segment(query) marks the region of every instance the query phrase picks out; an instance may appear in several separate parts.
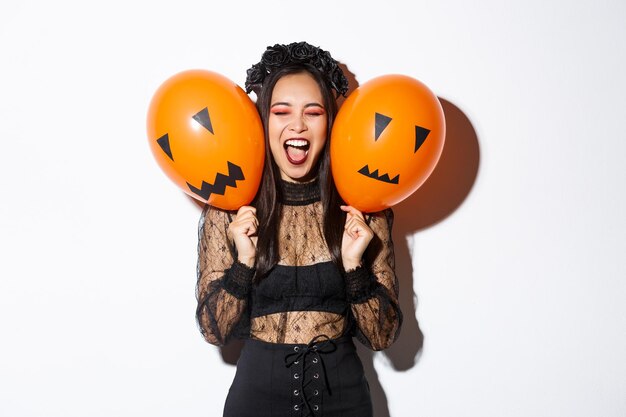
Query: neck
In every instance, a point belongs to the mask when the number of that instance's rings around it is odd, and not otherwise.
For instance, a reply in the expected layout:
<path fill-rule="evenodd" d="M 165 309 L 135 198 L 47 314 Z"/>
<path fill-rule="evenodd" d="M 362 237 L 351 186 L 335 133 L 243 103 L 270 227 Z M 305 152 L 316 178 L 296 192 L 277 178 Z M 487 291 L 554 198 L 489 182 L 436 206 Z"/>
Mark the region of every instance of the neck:
<path fill-rule="evenodd" d="M 280 182 L 282 196 L 281 201 L 283 205 L 306 205 L 320 200 L 320 191 L 318 179 L 316 178 L 307 182 L 289 182 L 281 179 L 281 184 Z"/>

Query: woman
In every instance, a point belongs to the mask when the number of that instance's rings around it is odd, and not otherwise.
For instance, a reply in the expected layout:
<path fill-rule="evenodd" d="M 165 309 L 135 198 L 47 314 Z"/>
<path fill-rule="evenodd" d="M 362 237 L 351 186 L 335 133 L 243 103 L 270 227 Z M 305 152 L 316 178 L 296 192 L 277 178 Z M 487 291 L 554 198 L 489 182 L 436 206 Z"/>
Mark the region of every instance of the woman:
<path fill-rule="evenodd" d="M 246 89 L 257 93 L 257 106 L 265 128 L 266 158 L 260 189 L 251 205 L 242 207 L 235 214 L 206 206 L 200 221 L 197 296 L 198 300 L 197 319 L 202 332 L 208 342 L 222 346 L 231 335 L 246 339 L 224 410 L 224 416 L 372 416 L 372 409 L 368 386 L 352 340 L 352 335 L 374 350 L 385 349 L 396 339 L 401 323 L 391 237 L 392 215 L 391 210 L 365 217 L 355 208 L 343 205 L 330 174 L 329 137 L 337 106 L 333 93 L 345 95 L 348 81 L 329 53 L 304 42 L 268 47 L 259 63 L 248 70 Z"/>

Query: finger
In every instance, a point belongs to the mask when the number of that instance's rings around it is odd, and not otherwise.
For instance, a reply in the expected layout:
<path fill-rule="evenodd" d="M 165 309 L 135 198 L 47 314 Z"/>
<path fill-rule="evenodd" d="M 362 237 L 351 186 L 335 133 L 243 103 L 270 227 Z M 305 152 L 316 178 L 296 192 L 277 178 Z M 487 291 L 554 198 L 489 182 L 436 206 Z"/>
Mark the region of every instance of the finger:
<path fill-rule="evenodd" d="M 258 220 L 256 216 L 253 213 L 249 212 L 245 212 L 237 217 L 233 222 L 244 222 L 249 221 L 258 222 Z"/>
<path fill-rule="evenodd" d="M 344 230 L 351 236 L 353 235 L 352 231 L 354 222 L 353 223 L 354 218 L 349 218 L 351 219 L 347 219 L 346 222 L 344 226 Z"/>
<path fill-rule="evenodd" d="M 349 233 L 354 239 L 361 238 L 369 238 L 373 237 L 373 232 L 369 226 L 361 219 L 355 217 L 348 226 Z"/>
<path fill-rule="evenodd" d="M 238 219 L 234 221 L 229 225 L 229 229 L 232 234 L 243 234 L 249 236 L 256 233 L 258 228 L 258 221 L 255 217 L 251 217 L 247 219 Z"/>
<path fill-rule="evenodd" d="M 238 218 L 242 216 L 253 214 L 251 215 L 256 215 L 256 208 L 255 208 L 251 206 L 241 206 L 237 212 L 236 217 L 237 218 Z"/>
<path fill-rule="evenodd" d="M 247 233 L 251 230 L 256 231 L 258 225 L 258 221 L 253 217 L 249 217 L 249 218 L 238 221 L 238 227 L 240 228 Z"/>
<path fill-rule="evenodd" d="M 361 219 L 357 217 L 352 217 L 350 220 L 346 221 L 346 223 L 345 227 L 353 230 L 357 227 L 359 231 L 367 227 L 365 222 Z"/>
<path fill-rule="evenodd" d="M 360 235 L 361 233 L 362 227 L 359 223 L 356 218 L 353 218 L 347 225 L 346 230 L 349 236 L 353 238 L 353 239 L 357 239 Z"/>
<path fill-rule="evenodd" d="M 250 223 L 246 231 L 246 235 L 250 237 L 251 236 L 255 235 L 257 232 L 257 225 L 253 223 Z"/>
<path fill-rule="evenodd" d="M 358 217 L 362 219 L 364 219 L 362 212 L 355 208 L 351 206 L 347 205 L 341 205 L 340 207 L 342 211 L 344 211 L 348 213 L 349 215 Z"/>
<path fill-rule="evenodd" d="M 256 213 L 256 208 L 252 206 L 241 206 L 238 211 L 238 213 L 245 211 L 253 211 L 251 212 Z"/>
<path fill-rule="evenodd" d="M 236 217 L 233 223 L 237 222 L 238 223 L 245 222 L 249 221 L 258 222 L 258 220 L 255 215 L 251 212 L 250 211 L 246 211 Z"/>

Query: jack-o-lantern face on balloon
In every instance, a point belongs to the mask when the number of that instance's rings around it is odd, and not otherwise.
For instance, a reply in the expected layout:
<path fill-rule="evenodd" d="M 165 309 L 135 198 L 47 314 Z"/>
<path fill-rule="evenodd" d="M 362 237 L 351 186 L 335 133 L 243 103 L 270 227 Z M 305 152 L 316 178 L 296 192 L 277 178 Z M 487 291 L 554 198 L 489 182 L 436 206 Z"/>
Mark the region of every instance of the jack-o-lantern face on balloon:
<path fill-rule="evenodd" d="M 150 104 L 147 126 L 149 143 L 154 156 L 162 169 L 181 189 L 194 198 L 223 209 L 235 210 L 251 201 L 257 191 L 262 173 L 264 158 L 263 128 L 255 106 L 243 90 L 227 78 L 216 73 L 202 70 L 193 70 L 180 73 L 165 81 L 156 92 Z"/>
<path fill-rule="evenodd" d="M 445 134 L 445 123 L 443 111 L 437 97 L 422 83 L 410 77 L 398 75 L 387 75 L 369 81 L 354 91 L 343 104 L 336 118 L 331 137 L 331 167 L 336 186 L 342 198 L 349 204 L 364 212 L 376 212 L 392 206 L 406 198 L 422 185 L 433 170 L 442 152 Z"/>

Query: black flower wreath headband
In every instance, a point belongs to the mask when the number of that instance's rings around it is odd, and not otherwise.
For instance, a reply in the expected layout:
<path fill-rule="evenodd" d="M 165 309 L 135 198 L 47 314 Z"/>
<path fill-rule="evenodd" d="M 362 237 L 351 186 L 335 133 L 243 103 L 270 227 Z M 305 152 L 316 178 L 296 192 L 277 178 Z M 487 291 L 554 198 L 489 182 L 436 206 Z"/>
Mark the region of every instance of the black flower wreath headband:
<path fill-rule="evenodd" d="M 261 61 L 247 70 L 247 76 L 245 84 L 246 93 L 253 91 L 257 92 L 262 86 L 267 76 L 277 69 L 290 65 L 305 64 L 309 64 L 318 70 L 324 77 L 330 87 L 336 91 L 337 97 L 340 94 L 344 96 L 348 90 L 348 81 L 343 72 L 339 66 L 337 61 L 332 58 L 329 52 L 304 42 L 299 42 L 286 45 L 278 44 L 268 47 L 262 56 Z"/>

